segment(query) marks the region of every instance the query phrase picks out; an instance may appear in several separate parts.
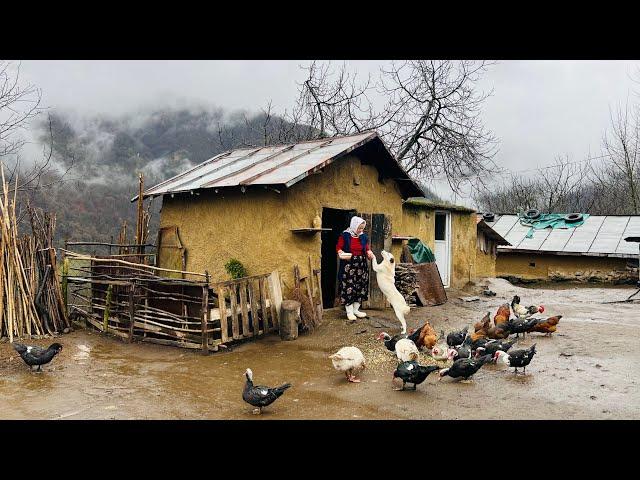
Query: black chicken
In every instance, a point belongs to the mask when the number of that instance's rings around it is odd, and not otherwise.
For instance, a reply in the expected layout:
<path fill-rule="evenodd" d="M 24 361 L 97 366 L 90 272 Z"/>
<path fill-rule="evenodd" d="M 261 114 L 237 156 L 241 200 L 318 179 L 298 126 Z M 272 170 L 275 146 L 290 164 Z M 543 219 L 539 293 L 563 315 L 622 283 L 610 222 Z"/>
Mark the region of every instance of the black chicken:
<path fill-rule="evenodd" d="M 439 367 L 434 365 L 427 366 L 421 365 L 415 361 L 408 361 L 399 363 L 393 375 L 394 380 L 399 377 L 402 381 L 403 385 L 401 390 L 405 390 L 406 383 L 414 384 L 412 390 L 416 390 L 416 385 L 422 383 L 427 378 L 429 374 L 439 369 Z"/>
<path fill-rule="evenodd" d="M 246 381 L 242 396 L 243 400 L 256 408 L 253 412 L 255 414 L 260 414 L 262 408 L 267 406 L 274 402 L 278 398 L 289 388 L 293 385 L 286 383 L 278 387 L 273 388 L 264 386 L 253 386 L 253 375 L 252 370 L 248 368 L 245 373 Z"/>
<path fill-rule="evenodd" d="M 514 368 L 514 373 L 518 373 L 517 368 L 524 368 L 524 374 L 526 374 L 526 366 L 529 365 L 533 357 L 536 353 L 536 344 L 533 344 L 529 349 L 515 350 L 508 353 L 501 351 L 497 351 L 494 355 L 496 362 L 500 362 Z"/>
<path fill-rule="evenodd" d="M 525 337 L 525 333 L 531 332 L 536 325 L 541 321 L 541 319 L 533 318 L 526 320 L 518 318 L 512 318 L 507 323 L 507 327 L 509 330 L 510 334 L 516 333 L 516 338 L 518 338 L 520 333 Z"/>
<path fill-rule="evenodd" d="M 386 332 L 381 332 L 377 338 L 380 340 L 384 340 L 384 344 L 387 349 L 392 352 L 395 352 L 395 346 L 398 341 L 404 338 L 408 338 L 406 334 L 398 334 L 392 337 Z"/>
<path fill-rule="evenodd" d="M 476 350 L 476 357 L 479 357 L 483 355 L 494 355 L 498 351 L 507 352 L 516 342 L 515 340 L 511 341 L 501 340 L 491 340 L 483 344 L 485 345 L 479 346 Z"/>
<path fill-rule="evenodd" d="M 31 371 L 33 366 L 38 366 L 37 371 L 41 371 L 41 366 L 48 363 L 62 350 L 63 346 L 58 343 L 53 343 L 46 349 L 36 346 L 30 346 L 17 343 L 13 344 L 14 349 L 18 352 L 25 363 L 30 366 Z"/>
<path fill-rule="evenodd" d="M 446 339 L 447 343 L 450 347 L 454 347 L 463 344 L 468 332 L 468 327 L 466 327 L 460 331 L 455 331 L 448 334 Z"/>
<path fill-rule="evenodd" d="M 453 378 L 462 378 L 466 380 L 476 373 L 483 365 L 492 361 L 492 355 L 484 355 L 476 359 L 465 358 L 456 360 L 451 367 L 440 370 L 439 375 L 439 381 L 445 376 L 449 376 Z"/>

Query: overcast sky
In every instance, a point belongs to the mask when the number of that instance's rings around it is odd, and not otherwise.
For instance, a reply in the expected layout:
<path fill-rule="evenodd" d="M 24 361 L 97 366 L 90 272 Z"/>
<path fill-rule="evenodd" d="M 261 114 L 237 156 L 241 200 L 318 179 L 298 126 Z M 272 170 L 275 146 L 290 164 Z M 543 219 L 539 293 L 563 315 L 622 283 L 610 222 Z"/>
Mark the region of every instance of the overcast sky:
<path fill-rule="evenodd" d="M 495 161 L 501 166 L 513 171 L 549 165 L 557 155 L 568 155 L 573 161 L 599 155 L 602 136 L 608 125 L 610 109 L 640 93 L 640 84 L 633 83 L 632 78 L 640 78 L 640 62 L 620 61 L 502 61 L 490 68 L 479 86 L 486 91 L 493 89 L 493 94 L 486 102 L 484 109 L 485 124 L 500 139 L 500 149 Z M 131 113 L 151 105 L 211 104 L 231 110 L 241 109 L 256 110 L 271 100 L 276 110 L 291 107 L 297 92 L 297 82 L 303 80 L 305 72 L 298 67 L 309 62 L 302 61 L 22 61 L 20 76 L 42 88 L 44 104 L 49 107 L 75 111 L 80 114 L 104 113 L 113 114 Z M 355 61 L 347 63 L 348 68 L 363 76 L 376 74 L 380 65 L 387 62 Z M 440 186 L 437 192 L 445 194 Z"/>

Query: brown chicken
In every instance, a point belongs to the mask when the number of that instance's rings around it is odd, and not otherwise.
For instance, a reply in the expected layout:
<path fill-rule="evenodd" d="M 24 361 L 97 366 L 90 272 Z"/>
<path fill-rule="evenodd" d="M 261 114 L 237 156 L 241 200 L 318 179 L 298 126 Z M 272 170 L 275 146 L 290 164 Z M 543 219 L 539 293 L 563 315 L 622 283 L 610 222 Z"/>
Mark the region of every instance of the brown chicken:
<path fill-rule="evenodd" d="M 431 349 L 436 345 L 438 339 L 438 335 L 428 321 L 418 329 L 413 332 L 407 337 L 414 342 L 416 346 L 420 349 L 424 348 Z"/>
<path fill-rule="evenodd" d="M 494 324 L 497 326 L 502 324 L 508 322 L 511 312 L 509 303 L 505 303 L 500 306 L 494 318 Z"/>
<path fill-rule="evenodd" d="M 550 337 L 552 333 L 556 331 L 557 325 L 562 317 L 562 315 L 556 315 L 558 316 L 550 317 L 541 321 L 535 325 L 531 331 L 534 332 L 546 333 Z"/>
<path fill-rule="evenodd" d="M 508 327 L 508 323 L 504 323 L 494 326 L 486 331 L 486 337 L 493 339 L 506 339 L 510 335 L 510 331 Z"/>
<path fill-rule="evenodd" d="M 487 337 L 486 330 L 479 330 L 481 331 L 477 331 L 470 335 L 472 342 L 474 342 L 482 338 L 486 338 Z"/>
<path fill-rule="evenodd" d="M 490 312 L 486 312 L 488 313 L 478 322 L 477 321 L 474 325 L 474 329 L 476 333 L 482 330 L 487 330 L 491 327 L 491 323 Z"/>

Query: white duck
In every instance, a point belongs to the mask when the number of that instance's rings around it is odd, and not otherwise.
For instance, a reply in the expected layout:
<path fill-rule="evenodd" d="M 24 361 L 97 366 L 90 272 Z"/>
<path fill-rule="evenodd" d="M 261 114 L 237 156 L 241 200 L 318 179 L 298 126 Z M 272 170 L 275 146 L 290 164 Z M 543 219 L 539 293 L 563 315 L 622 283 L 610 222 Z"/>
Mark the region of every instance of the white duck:
<path fill-rule="evenodd" d="M 419 352 L 417 347 L 413 341 L 409 339 L 405 338 L 406 339 L 401 339 L 396 342 L 395 349 L 396 355 L 400 362 L 411 361 L 417 361 L 419 358 Z"/>
<path fill-rule="evenodd" d="M 338 352 L 328 357 L 332 360 L 334 368 L 340 372 L 344 372 L 349 382 L 358 383 L 361 381 L 355 376 L 365 369 L 365 358 L 361 351 L 357 347 L 349 346 L 341 348 Z"/>

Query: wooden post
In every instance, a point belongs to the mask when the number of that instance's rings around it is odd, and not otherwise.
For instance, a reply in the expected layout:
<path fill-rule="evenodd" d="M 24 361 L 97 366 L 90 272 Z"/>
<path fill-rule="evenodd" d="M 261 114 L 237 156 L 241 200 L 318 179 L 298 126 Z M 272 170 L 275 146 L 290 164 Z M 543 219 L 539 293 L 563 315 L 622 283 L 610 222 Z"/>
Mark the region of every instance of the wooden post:
<path fill-rule="evenodd" d="M 134 326 L 135 316 L 135 282 L 131 282 L 129 289 L 129 321 L 130 319 L 129 332 L 128 343 L 132 343 L 133 339 Z"/>
<path fill-rule="evenodd" d="M 239 282 L 240 294 L 240 303 L 243 326 L 243 331 L 245 331 L 247 335 L 250 335 L 249 320 L 247 304 L 247 280 Z M 236 339 L 236 332 L 234 329 L 234 339 Z"/>
<path fill-rule="evenodd" d="M 68 316 L 68 281 L 69 261 L 65 254 L 63 261 L 62 272 L 62 288 L 64 303 L 64 308 L 65 316 L 69 317 Z"/>
<path fill-rule="evenodd" d="M 268 330 L 269 332 L 266 304 L 266 287 L 265 289 L 266 277 L 258 279 L 259 288 L 260 306 L 262 315 L 263 323 L 263 334 L 267 334 Z"/>
<path fill-rule="evenodd" d="M 110 283 L 107 288 L 106 298 L 105 303 L 105 308 L 103 316 L 103 332 L 108 333 L 108 321 L 110 314 L 110 307 L 112 296 L 112 286 Z"/>
<path fill-rule="evenodd" d="M 218 295 L 219 311 L 220 316 L 221 334 L 222 343 L 226 343 L 229 339 L 228 334 L 228 326 L 226 312 L 226 306 L 225 299 L 224 295 L 225 291 L 224 287 L 219 286 L 217 291 Z"/>
<path fill-rule="evenodd" d="M 234 323 L 240 325 L 239 321 L 238 304 L 238 288 L 237 284 L 230 284 L 229 287 L 231 317 L 232 324 Z M 248 336 L 247 328 L 243 324 L 242 329 L 242 333 L 244 337 Z"/>
<path fill-rule="evenodd" d="M 207 283 L 203 288 L 202 301 L 202 305 L 201 318 L 202 324 L 201 328 L 202 332 L 202 352 L 205 356 L 209 353 L 208 348 L 208 322 L 207 322 L 209 313 L 208 306 L 209 280 L 209 275 L 207 271 L 205 271 L 206 275 Z"/>
<path fill-rule="evenodd" d="M 258 336 L 260 334 L 259 323 L 259 319 L 257 303 L 257 299 L 258 295 L 255 290 L 255 283 L 253 280 L 249 280 L 248 282 L 249 290 L 249 300 L 250 304 L 252 321 L 253 325 L 254 336 Z"/>
<path fill-rule="evenodd" d="M 300 315 L 301 303 L 294 300 L 284 300 L 281 305 L 282 309 L 280 317 L 279 330 L 280 338 L 283 340 L 295 340 L 298 336 L 298 325 L 300 321 Z"/>

